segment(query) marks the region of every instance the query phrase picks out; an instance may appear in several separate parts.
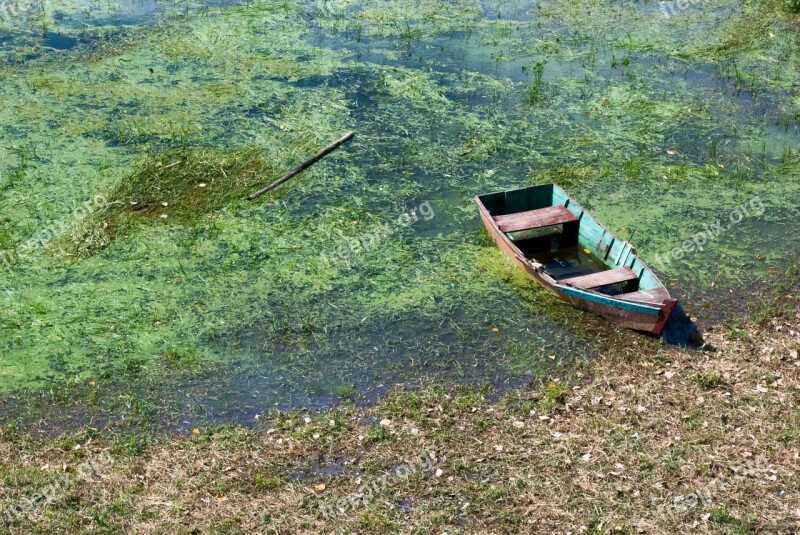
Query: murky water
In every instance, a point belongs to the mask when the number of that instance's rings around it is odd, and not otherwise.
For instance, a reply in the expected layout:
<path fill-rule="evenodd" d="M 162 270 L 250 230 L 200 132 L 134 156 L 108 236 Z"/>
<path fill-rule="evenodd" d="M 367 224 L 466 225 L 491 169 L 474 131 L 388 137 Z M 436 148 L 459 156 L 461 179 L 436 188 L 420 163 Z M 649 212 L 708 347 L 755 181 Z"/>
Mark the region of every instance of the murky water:
<path fill-rule="evenodd" d="M 504 386 L 544 376 L 608 343 L 641 343 L 646 352 L 658 344 L 561 304 L 526 279 L 480 236 L 473 195 L 532 183 L 557 181 L 611 229 L 632 240 L 690 313 L 707 326 L 739 311 L 777 283 L 798 245 L 798 106 L 792 44 L 780 27 L 760 52 L 717 53 L 746 14 L 732 1 L 708 2 L 668 17 L 649 2 L 377 1 L 306 2 L 70 1 L 5 10 L 0 32 L 0 126 L 0 250 L 13 251 L 48 227 L 55 236 L 0 272 L 0 377 L 7 416 L 44 413 L 51 422 L 128 419 L 191 427 L 197 420 L 246 421 L 265 409 L 368 400 L 399 384 L 412 386 L 423 380 Z M 278 175 L 350 129 L 356 141 L 256 204 L 232 199 L 196 214 L 170 212 L 178 201 L 164 184 L 162 216 L 142 217 L 88 257 L 76 256 L 88 236 L 100 236 L 109 217 L 100 210 L 78 218 L 74 209 L 101 194 L 123 207 L 145 200 L 113 197 L 147 157 L 173 151 L 261 149 Z M 669 252 L 697 235 L 703 245 L 685 256 Z M 369 251 L 347 252 L 352 240 L 369 242 Z"/>

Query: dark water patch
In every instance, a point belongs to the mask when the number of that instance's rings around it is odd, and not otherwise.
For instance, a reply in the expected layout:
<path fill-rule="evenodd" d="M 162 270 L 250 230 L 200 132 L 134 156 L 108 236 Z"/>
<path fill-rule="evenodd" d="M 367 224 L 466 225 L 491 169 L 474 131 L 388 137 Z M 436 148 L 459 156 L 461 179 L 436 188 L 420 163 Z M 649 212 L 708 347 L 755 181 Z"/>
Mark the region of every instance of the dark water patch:
<path fill-rule="evenodd" d="M 446 311 L 438 321 L 428 314 L 410 314 L 382 321 L 366 318 L 364 323 L 342 330 L 308 331 L 305 335 L 288 324 L 281 327 L 256 326 L 238 333 L 234 344 L 223 346 L 225 351 L 246 352 L 247 360 L 257 362 L 251 370 L 254 375 L 244 380 L 239 391 L 250 391 L 259 384 L 264 392 L 273 391 L 274 403 L 312 407 L 324 405 L 337 397 L 355 397 L 370 401 L 397 383 L 417 382 L 421 378 L 502 385 L 513 376 L 525 378 L 546 372 L 555 363 L 546 357 L 555 350 L 561 359 L 569 360 L 585 355 L 586 348 L 571 334 L 552 325 L 546 328 L 525 317 L 525 312 L 507 310 L 505 318 L 489 319 L 496 314 L 489 312 L 483 319 L 458 309 Z M 327 308 L 323 299 L 318 307 Z"/>
<path fill-rule="evenodd" d="M 52 48 L 58 50 L 71 50 L 78 46 L 79 40 L 73 37 L 56 32 L 47 32 L 42 40 L 42 46 Z"/>
<path fill-rule="evenodd" d="M 107 3 L 87 1 L 86 9 L 70 11 L 56 9 L 51 15 L 56 25 L 67 30 L 80 30 L 90 27 L 141 26 L 150 26 L 160 23 L 167 23 L 171 21 L 185 19 L 191 16 L 205 13 L 212 8 L 219 8 L 243 4 L 242 0 L 201 0 L 190 2 L 183 2 L 171 0 L 122 0 L 121 2 Z"/>
<path fill-rule="evenodd" d="M 92 28 L 74 32 L 62 30 L 33 31 L 15 32 L 4 43 L 0 39 L 0 63 L 10 67 L 18 68 L 22 66 L 41 67 L 63 64 L 65 62 L 89 61 L 116 54 L 142 37 L 142 29 L 134 27 L 106 28 L 96 29 Z"/>

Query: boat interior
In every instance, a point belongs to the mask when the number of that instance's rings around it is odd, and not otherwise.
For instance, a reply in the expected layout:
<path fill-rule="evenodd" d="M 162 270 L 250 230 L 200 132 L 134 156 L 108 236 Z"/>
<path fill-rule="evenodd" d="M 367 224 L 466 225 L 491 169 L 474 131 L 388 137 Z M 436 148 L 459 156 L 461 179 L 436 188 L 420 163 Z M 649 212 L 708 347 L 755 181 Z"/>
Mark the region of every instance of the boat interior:
<path fill-rule="evenodd" d="M 632 246 L 627 242 L 616 238 L 554 183 L 483 195 L 479 198 L 494 220 L 499 230 L 507 236 L 527 259 L 536 261 L 543 266 L 544 271 L 561 284 L 583 290 L 621 297 L 663 287 L 636 255 Z"/>

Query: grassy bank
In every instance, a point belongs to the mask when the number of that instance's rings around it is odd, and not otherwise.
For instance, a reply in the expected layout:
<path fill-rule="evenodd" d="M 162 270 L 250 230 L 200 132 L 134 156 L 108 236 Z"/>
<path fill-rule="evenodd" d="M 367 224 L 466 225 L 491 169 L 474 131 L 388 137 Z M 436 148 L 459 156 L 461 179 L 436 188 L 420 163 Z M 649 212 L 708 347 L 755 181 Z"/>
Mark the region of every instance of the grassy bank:
<path fill-rule="evenodd" d="M 795 288 L 770 306 L 773 318 L 730 323 L 707 333 L 703 351 L 667 348 L 643 361 L 635 344 L 610 350 L 565 375 L 494 398 L 476 390 L 451 390 L 433 384 L 419 391 L 397 391 L 370 409 L 340 408 L 320 413 L 275 413 L 260 415 L 254 428 L 195 429 L 186 436 L 138 436 L 88 430 L 55 438 L 36 438 L 9 427 L 3 429 L 0 451 L 3 506 L 22 504 L 43 492 L 52 503 L 29 506 L 4 528 L 10 533 L 446 533 L 685 533 L 788 533 L 800 523 L 800 482 L 797 477 L 799 451 L 800 321 Z"/>

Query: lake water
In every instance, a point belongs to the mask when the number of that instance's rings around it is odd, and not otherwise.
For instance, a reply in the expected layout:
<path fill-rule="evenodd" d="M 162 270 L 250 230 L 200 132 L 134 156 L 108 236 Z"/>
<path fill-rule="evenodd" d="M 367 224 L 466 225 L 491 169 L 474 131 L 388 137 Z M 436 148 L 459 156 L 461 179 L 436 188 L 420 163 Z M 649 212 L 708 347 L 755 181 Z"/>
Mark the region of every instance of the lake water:
<path fill-rule="evenodd" d="M 557 182 L 613 231 L 632 242 L 704 329 L 742 312 L 778 286 L 800 247 L 797 74 L 791 32 L 777 23 L 751 47 L 735 42 L 751 16 L 732 0 L 704 1 L 667 17 L 653 2 L 420 0 L 240 2 L 71 0 L 0 3 L 0 251 L 15 252 L 34 236 L 49 236 L 0 272 L 0 385 L 7 419 L 41 416 L 52 427 L 119 421 L 191 428 L 201 420 L 249 422 L 263 410 L 368 401 L 391 388 L 428 381 L 487 385 L 496 390 L 549 376 L 611 344 L 640 344 L 645 356 L 662 343 L 624 330 L 563 304 L 523 277 L 482 235 L 472 196 L 535 183 Z M 202 166 L 219 167 L 225 154 L 248 146 L 260 149 L 277 173 L 262 178 L 265 185 L 350 129 L 356 140 L 294 180 L 254 203 L 231 198 L 191 217 L 170 212 L 176 201 L 153 173 L 164 217 L 140 218 L 91 255 L 75 255 L 86 236 L 104 232 L 103 198 L 119 209 L 143 200 L 114 197 L 123 184 L 142 179 L 143 160 L 184 151 Z M 702 249 L 677 259 L 668 252 L 702 232 Z M 350 243 L 364 238 L 370 250 L 342 255 Z"/>

